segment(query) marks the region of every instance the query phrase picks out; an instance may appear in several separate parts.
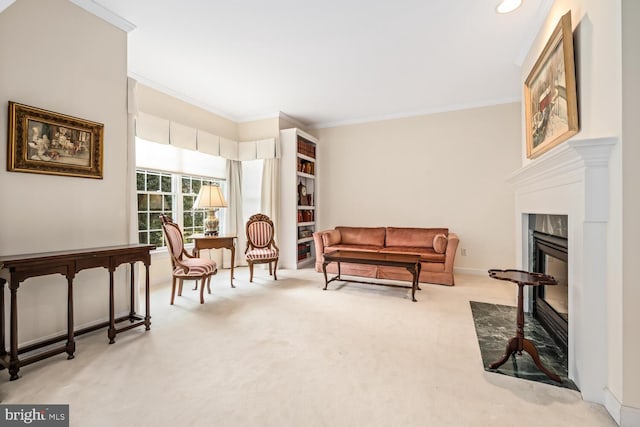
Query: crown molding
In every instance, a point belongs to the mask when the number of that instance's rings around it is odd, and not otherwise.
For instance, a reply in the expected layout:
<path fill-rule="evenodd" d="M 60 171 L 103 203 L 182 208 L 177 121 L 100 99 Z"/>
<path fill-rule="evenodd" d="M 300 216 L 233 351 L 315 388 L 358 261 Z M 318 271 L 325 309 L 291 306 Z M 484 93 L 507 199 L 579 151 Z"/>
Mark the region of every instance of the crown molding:
<path fill-rule="evenodd" d="M 143 76 L 130 71 L 129 71 L 127 76 L 146 86 L 170 96 L 192 105 L 203 109 L 209 112 L 217 115 L 225 119 L 238 123 L 240 122 L 239 118 L 230 115 L 214 108 L 209 105 L 181 93 L 149 79 Z"/>
<path fill-rule="evenodd" d="M 123 18 L 115 13 L 92 0 L 68 0 L 72 3 L 76 5 L 120 29 L 128 33 L 136 28 L 134 24 Z"/>
<path fill-rule="evenodd" d="M 373 116 L 340 121 L 311 124 L 309 128 L 316 129 L 334 127 L 372 122 L 406 118 L 411 117 L 463 110 L 487 107 L 504 104 L 519 102 L 521 101 L 521 97 L 507 97 L 503 98 L 490 100 L 474 103 L 458 104 L 404 112 L 385 115 Z"/>
<path fill-rule="evenodd" d="M 15 2 L 15 0 L 0 0 L 0 13 L 1 13 Z"/>

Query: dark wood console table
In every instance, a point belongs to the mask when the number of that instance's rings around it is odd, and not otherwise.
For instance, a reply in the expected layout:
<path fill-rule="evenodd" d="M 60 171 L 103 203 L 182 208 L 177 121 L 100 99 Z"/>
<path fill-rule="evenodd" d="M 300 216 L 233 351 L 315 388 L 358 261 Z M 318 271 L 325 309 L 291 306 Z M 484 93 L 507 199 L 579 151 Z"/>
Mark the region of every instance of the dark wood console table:
<path fill-rule="evenodd" d="M 523 289 L 525 285 L 535 286 L 544 285 L 557 285 L 557 281 L 551 276 L 540 273 L 535 273 L 517 270 L 499 270 L 493 269 L 489 271 L 489 276 L 494 279 L 510 281 L 516 283 L 518 288 L 517 325 L 516 336 L 509 340 L 503 357 L 499 360 L 489 365 L 490 369 L 496 369 L 506 362 L 512 354 L 517 352 L 520 356 L 523 350 L 530 354 L 536 366 L 550 378 L 557 382 L 562 382 L 561 378 L 556 374 L 552 372 L 542 365 L 537 349 L 532 342 L 524 337 L 524 320 L 523 297 Z"/>
<path fill-rule="evenodd" d="M 0 369 L 8 368 L 11 381 L 19 378 L 18 372 L 21 367 L 61 353 L 67 352 L 67 359 L 74 359 L 75 345 L 74 337 L 86 333 L 108 326 L 108 336 L 110 344 L 114 343 L 116 334 L 144 324 L 146 330 L 150 329 L 149 270 L 150 260 L 150 252 L 156 246 L 143 244 L 132 244 L 97 248 L 7 256 L 0 257 L 0 267 L 8 269 L 10 276 L 9 280 L 10 298 L 10 348 L 7 354 L 5 343 L 5 326 L 4 287 L 6 280 L 0 278 Z M 67 278 L 67 333 L 63 335 L 18 348 L 18 315 L 17 292 L 21 282 L 29 278 L 59 273 Z M 73 290 L 73 279 L 80 270 L 103 267 L 109 270 L 109 320 L 94 326 L 74 331 Z M 114 270 L 123 263 L 129 263 L 131 267 L 130 285 L 131 289 L 130 302 L 130 314 L 115 319 L 114 284 Z M 135 314 L 134 270 L 133 266 L 138 261 L 144 263 L 146 269 L 145 288 L 145 317 Z M 66 340 L 65 345 L 40 352 L 31 356 L 20 359 L 18 355 L 36 350 Z M 128 320 L 130 324 L 116 329 L 116 324 Z"/>
<path fill-rule="evenodd" d="M 420 255 L 414 254 L 386 253 L 340 250 L 335 251 L 324 254 L 323 269 L 325 284 L 323 290 L 327 290 L 328 283 L 336 280 L 340 280 L 348 282 L 370 284 L 397 287 L 408 287 L 399 285 L 342 279 L 340 271 L 340 262 L 359 264 L 382 266 L 389 266 L 406 268 L 412 275 L 412 301 L 416 303 L 415 292 L 417 288 L 419 291 L 419 278 L 421 270 Z M 326 268 L 330 262 L 337 262 L 338 275 L 328 280 Z"/>

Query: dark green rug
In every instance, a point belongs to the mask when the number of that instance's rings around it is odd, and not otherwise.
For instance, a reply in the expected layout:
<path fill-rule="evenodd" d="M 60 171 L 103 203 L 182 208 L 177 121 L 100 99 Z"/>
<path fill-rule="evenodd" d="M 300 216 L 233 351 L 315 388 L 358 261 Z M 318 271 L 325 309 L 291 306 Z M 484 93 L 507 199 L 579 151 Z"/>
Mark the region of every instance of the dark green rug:
<path fill-rule="evenodd" d="M 514 355 L 497 369 L 488 368 L 490 364 L 500 359 L 504 353 L 508 341 L 516 335 L 516 307 L 471 301 L 470 304 L 484 367 L 486 371 L 577 390 L 576 385 L 567 377 L 568 365 L 568 356 L 565 350 L 560 347 L 537 320 L 531 315 L 525 312 L 525 337 L 534 343 L 538 351 L 542 364 L 548 369 L 560 376 L 562 383 L 558 383 L 552 380 L 539 370 L 528 353 L 523 351 L 521 355 Z"/>

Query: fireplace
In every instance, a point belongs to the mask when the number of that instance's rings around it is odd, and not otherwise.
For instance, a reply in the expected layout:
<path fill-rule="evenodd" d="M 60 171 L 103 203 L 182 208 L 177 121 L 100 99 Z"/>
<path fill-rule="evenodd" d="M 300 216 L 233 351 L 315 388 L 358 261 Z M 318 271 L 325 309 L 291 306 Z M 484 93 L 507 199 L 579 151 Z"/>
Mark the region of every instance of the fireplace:
<path fill-rule="evenodd" d="M 567 350 L 568 346 L 569 297 L 567 215 L 531 215 L 530 224 L 534 227 L 530 234 L 532 241 L 530 259 L 532 270 L 536 272 L 547 274 L 554 277 L 559 283 L 555 286 L 539 286 L 535 288 L 532 297 L 532 312 L 557 343 Z"/>
<path fill-rule="evenodd" d="M 524 269 L 533 269 L 531 260 L 533 240 L 531 236 L 535 230 L 531 223 L 531 214 L 551 213 L 567 215 L 567 220 L 568 272 L 568 375 L 580 389 L 583 399 L 604 404 L 605 400 L 613 402 L 615 398 L 607 391 L 608 377 L 608 350 L 607 331 L 610 325 L 607 309 L 607 251 L 609 204 L 609 155 L 618 140 L 614 138 L 572 139 L 524 165 L 510 176 L 509 180 L 515 188 L 516 240 L 516 265 Z M 532 311 L 533 294 L 526 293 L 524 302 L 527 311 Z"/>

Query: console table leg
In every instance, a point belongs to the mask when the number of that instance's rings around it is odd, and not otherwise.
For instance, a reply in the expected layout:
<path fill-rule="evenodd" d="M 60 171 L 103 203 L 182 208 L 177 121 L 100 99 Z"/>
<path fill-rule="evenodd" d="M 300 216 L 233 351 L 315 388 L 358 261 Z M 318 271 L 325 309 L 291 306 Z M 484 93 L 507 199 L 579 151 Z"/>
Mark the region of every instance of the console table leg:
<path fill-rule="evenodd" d="M 115 317 L 114 286 L 114 270 L 110 268 L 109 271 L 110 280 L 109 281 L 109 325 L 108 332 L 109 344 L 113 344 L 115 341 L 116 332 L 115 323 Z"/>
<path fill-rule="evenodd" d="M 6 350 L 5 341 L 5 316 L 4 293 L 4 288 L 6 283 L 6 279 L 0 278 L 0 357 L 7 354 Z M 4 366 L 0 365 L 0 370 L 4 369 Z"/>
<path fill-rule="evenodd" d="M 135 282 L 134 267 L 135 263 L 131 261 L 130 266 L 130 309 L 129 320 L 132 324 L 135 320 L 135 298 L 135 285 L 134 287 Z"/>
<path fill-rule="evenodd" d="M 20 377 L 18 375 L 20 363 L 18 357 L 18 324 L 17 301 L 17 291 L 19 283 L 15 282 L 12 277 L 10 285 L 10 295 L 11 293 L 10 308 L 10 356 L 8 372 L 9 372 L 11 381 L 16 380 Z"/>
<path fill-rule="evenodd" d="M 145 277 L 145 305 L 146 303 L 145 310 L 145 330 L 150 330 L 151 321 L 150 310 L 150 284 L 149 265 L 145 263 L 145 272 L 146 270 Z"/>
<path fill-rule="evenodd" d="M 75 350 L 74 329 L 74 315 L 73 292 L 73 279 L 74 275 L 70 271 L 67 276 L 68 286 L 68 293 L 67 334 L 66 351 L 68 355 L 66 359 L 73 359 Z"/>

